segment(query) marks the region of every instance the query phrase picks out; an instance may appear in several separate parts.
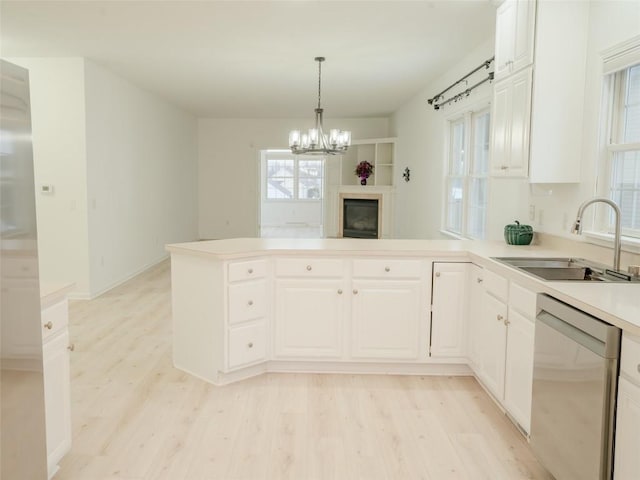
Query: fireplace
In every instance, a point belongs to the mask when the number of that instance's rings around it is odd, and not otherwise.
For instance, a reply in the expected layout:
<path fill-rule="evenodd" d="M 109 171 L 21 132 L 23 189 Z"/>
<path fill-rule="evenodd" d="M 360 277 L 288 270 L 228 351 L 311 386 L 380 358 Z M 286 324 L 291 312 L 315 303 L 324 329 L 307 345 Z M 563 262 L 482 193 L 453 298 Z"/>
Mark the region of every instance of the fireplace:
<path fill-rule="evenodd" d="M 380 238 L 381 211 L 380 206 L 380 198 L 356 198 L 342 197 L 341 221 L 341 236 L 352 238 Z"/>

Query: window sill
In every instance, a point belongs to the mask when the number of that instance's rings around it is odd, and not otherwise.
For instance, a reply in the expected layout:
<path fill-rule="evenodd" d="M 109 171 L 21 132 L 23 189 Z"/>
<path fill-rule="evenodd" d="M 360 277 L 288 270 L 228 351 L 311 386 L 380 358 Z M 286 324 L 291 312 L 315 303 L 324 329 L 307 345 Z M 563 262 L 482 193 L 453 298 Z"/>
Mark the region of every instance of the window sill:
<path fill-rule="evenodd" d="M 583 233 L 588 243 L 606 247 L 613 248 L 614 240 L 614 235 L 611 234 L 593 231 L 584 231 Z M 621 250 L 636 254 L 640 254 L 640 238 L 629 237 L 627 236 L 621 236 Z"/>

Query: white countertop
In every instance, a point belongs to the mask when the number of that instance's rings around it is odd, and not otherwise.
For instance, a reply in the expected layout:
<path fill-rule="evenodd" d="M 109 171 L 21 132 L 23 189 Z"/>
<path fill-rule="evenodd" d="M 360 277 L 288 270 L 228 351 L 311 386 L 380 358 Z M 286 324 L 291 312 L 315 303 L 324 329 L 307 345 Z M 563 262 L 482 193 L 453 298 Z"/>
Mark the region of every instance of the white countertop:
<path fill-rule="evenodd" d="M 75 283 L 41 283 L 40 288 L 41 308 L 45 308 L 61 301 L 72 291 L 75 286 Z"/>
<path fill-rule="evenodd" d="M 222 260 L 255 256 L 300 254 L 313 255 L 336 255 L 395 256 L 427 256 L 441 259 L 454 257 L 470 259 L 474 263 L 488 268 L 537 292 L 549 294 L 586 312 L 636 335 L 640 335 L 640 284 L 543 281 L 492 259 L 491 257 L 573 257 L 571 252 L 537 246 L 513 246 L 498 242 L 472 241 L 466 240 L 346 239 L 275 239 L 239 238 L 174 244 L 166 245 L 169 252 Z"/>

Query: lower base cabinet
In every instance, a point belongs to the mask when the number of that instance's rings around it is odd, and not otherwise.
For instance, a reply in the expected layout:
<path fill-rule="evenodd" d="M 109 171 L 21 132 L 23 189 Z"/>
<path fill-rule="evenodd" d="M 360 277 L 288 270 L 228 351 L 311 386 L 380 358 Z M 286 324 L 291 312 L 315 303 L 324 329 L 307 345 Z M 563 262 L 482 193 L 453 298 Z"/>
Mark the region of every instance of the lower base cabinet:
<path fill-rule="evenodd" d="M 479 352 L 479 358 L 477 374 L 485 386 L 497 399 L 502 400 L 504 394 L 505 366 L 507 342 L 507 330 L 504 323 L 507 318 L 507 305 L 485 291 L 482 300 L 482 305 L 479 323 L 480 342 L 482 346 Z"/>
<path fill-rule="evenodd" d="M 275 322 L 275 357 L 280 358 L 326 358 L 338 359 L 343 356 L 344 299 L 346 295 L 342 280 L 277 280 L 275 292 L 276 296 Z"/>
<path fill-rule="evenodd" d="M 361 359 L 399 359 L 414 360 L 418 358 L 420 349 L 420 297 L 421 281 L 374 281 L 360 280 L 353 282 L 351 295 L 352 307 L 351 357 Z"/>
<path fill-rule="evenodd" d="M 640 478 L 640 457 L 639 453 L 640 439 L 640 386 L 630 383 L 625 377 L 620 377 L 618 392 L 615 450 L 614 475 L 614 480 L 627 480 Z"/>

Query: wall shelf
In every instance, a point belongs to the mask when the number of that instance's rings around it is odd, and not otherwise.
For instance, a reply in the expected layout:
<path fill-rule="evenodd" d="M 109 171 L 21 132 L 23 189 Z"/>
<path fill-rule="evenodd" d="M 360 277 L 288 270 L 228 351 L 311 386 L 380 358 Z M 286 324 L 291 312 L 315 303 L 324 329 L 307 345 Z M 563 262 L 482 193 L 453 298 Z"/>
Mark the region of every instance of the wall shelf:
<path fill-rule="evenodd" d="M 360 185 L 360 180 L 354 173 L 357 164 L 362 161 L 368 161 L 374 165 L 374 174 L 367 179 L 367 186 L 392 186 L 394 182 L 395 152 L 395 146 L 396 138 L 380 138 L 353 141 L 347 152 L 341 156 L 341 170 L 340 185 Z"/>

